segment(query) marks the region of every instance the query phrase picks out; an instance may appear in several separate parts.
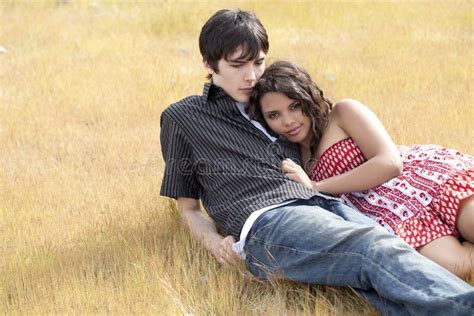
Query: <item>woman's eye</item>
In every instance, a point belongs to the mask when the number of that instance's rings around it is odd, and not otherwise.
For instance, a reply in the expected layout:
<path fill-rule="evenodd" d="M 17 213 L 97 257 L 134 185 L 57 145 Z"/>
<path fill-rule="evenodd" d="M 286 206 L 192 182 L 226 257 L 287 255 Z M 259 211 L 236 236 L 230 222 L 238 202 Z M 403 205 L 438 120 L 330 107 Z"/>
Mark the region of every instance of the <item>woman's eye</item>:
<path fill-rule="evenodd" d="M 300 108 L 301 105 L 298 103 L 294 103 L 296 104 L 292 104 L 290 108 L 291 110 L 295 110 Z"/>
<path fill-rule="evenodd" d="M 276 113 L 270 113 L 267 117 L 270 119 L 274 119 L 278 117 L 278 114 Z"/>

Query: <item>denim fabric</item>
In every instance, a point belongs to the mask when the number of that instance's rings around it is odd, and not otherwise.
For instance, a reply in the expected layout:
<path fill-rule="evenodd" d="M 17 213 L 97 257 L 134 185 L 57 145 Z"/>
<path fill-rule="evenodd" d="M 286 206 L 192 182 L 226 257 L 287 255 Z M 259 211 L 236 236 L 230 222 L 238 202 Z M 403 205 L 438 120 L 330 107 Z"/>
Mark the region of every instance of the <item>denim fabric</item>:
<path fill-rule="evenodd" d="M 250 272 L 259 278 L 280 277 L 307 283 L 350 286 L 357 290 L 376 308 L 384 315 L 473 315 L 474 307 L 474 288 L 446 270 L 418 253 L 399 238 L 385 231 L 382 227 L 363 215 L 337 201 L 315 197 L 308 200 L 301 200 L 269 211 L 261 215 L 254 224 L 247 238 L 245 249 L 247 254 L 246 263 Z"/>

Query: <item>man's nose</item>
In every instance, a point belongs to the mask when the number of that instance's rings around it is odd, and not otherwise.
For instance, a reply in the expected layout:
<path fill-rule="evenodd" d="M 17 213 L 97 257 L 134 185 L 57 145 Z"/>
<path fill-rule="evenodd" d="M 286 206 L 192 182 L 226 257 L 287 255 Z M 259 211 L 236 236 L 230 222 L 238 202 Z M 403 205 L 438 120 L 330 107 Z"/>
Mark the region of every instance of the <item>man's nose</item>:
<path fill-rule="evenodd" d="M 251 65 L 248 67 L 247 68 L 244 79 L 247 81 L 256 81 L 256 73 L 255 69 L 253 65 Z"/>

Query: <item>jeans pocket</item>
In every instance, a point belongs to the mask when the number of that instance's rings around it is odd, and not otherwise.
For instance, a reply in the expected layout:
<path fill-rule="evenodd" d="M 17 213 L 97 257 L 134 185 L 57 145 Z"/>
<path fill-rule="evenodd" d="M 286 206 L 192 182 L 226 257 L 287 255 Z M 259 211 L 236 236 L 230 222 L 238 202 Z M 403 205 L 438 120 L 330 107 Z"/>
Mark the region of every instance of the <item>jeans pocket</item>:
<path fill-rule="evenodd" d="M 276 211 L 279 209 L 274 209 L 266 212 L 260 215 L 256 221 L 254 223 L 247 236 L 246 243 L 256 234 L 263 229 L 264 229 L 268 226 L 271 225 L 271 220 L 273 216 L 272 212 Z"/>

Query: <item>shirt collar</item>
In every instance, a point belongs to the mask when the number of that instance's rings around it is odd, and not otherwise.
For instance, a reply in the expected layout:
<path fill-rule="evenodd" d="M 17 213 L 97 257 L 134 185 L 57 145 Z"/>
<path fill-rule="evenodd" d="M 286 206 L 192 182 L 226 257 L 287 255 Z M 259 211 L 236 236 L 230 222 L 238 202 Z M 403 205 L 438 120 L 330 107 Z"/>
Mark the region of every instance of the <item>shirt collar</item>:
<path fill-rule="evenodd" d="M 228 96 L 227 94 L 222 88 L 211 83 L 206 83 L 204 86 L 203 92 L 203 96 L 206 101 L 210 99 L 219 99 Z"/>
<path fill-rule="evenodd" d="M 234 116 L 241 115 L 236 105 L 236 101 L 229 96 L 222 88 L 211 83 L 205 83 L 203 91 L 203 97 L 206 103 L 208 103 L 211 101 L 216 101 L 220 100 L 217 105 L 218 109 Z"/>

